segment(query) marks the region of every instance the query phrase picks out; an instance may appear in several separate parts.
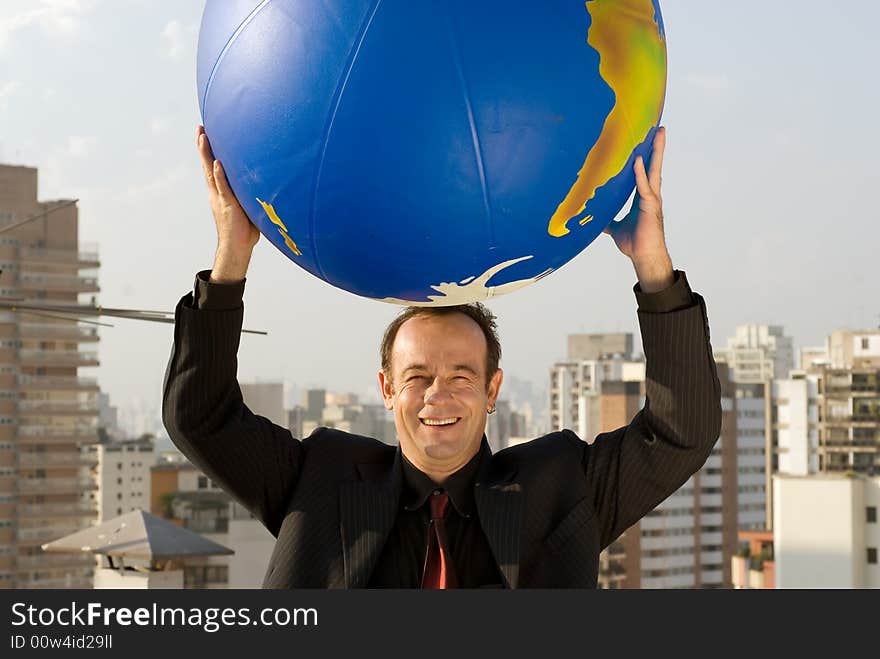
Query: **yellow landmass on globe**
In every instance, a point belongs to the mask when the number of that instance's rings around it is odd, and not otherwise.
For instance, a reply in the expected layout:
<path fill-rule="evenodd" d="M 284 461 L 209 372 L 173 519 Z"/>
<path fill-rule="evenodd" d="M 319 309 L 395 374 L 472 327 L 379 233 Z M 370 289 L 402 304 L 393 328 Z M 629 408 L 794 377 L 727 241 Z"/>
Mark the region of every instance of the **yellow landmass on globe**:
<path fill-rule="evenodd" d="M 283 237 L 286 245 L 294 254 L 298 256 L 302 254 L 294 241 L 288 234 L 286 226 L 279 217 L 272 204 L 267 203 L 257 198 L 256 198 L 266 213 L 272 223 L 276 225 L 279 231 Z"/>
<path fill-rule="evenodd" d="M 588 0 L 585 4 L 592 20 L 587 41 L 599 54 L 599 73 L 615 94 L 615 104 L 607 117 L 601 134 L 590 150 L 574 184 L 549 221 L 548 234 L 559 238 L 568 233 L 567 223 L 583 211 L 598 189 L 623 169 L 633 151 L 646 137 L 660 117 L 666 86 L 666 43 L 654 18 L 655 10 L 651 0 Z"/>

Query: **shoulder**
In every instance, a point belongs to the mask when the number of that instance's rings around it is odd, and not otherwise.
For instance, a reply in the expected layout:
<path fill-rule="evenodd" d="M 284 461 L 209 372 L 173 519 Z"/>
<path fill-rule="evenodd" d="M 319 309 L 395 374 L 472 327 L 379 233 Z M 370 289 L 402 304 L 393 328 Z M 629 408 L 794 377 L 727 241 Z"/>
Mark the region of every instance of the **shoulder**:
<path fill-rule="evenodd" d="M 503 463 L 524 464 L 532 464 L 544 462 L 577 458 L 582 455 L 584 448 L 588 445 L 569 429 L 550 433 L 524 443 L 506 448 L 493 455 L 493 459 Z"/>
<path fill-rule="evenodd" d="M 328 458 L 332 457 L 352 462 L 359 462 L 379 460 L 383 458 L 393 459 L 397 447 L 383 443 L 377 439 L 354 434 L 331 428 L 323 427 L 318 427 L 307 437 L 302 440 L 303 447 L 307 455 L 314 458 Z"/>

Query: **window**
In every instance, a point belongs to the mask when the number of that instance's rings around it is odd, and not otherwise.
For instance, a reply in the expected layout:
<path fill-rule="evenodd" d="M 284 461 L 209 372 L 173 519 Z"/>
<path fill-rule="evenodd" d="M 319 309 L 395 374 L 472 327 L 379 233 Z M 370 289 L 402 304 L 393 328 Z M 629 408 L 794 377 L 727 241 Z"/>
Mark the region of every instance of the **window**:
<path fill-rule="evenodd" d="M 877 508 L 873 506 L 867 506 L 866 509 L 866 523 L 877 523 Z"/>
<path fill-rule="evenodd" d="M 120 477 L 118 478 L 117 479 L 117 484 L 120 485 L 122 484 L 122 478 Z"/>
<path fill-rule="evenodd" d="M 208 486 L 208 480 L 206 476 L 199 476 L 198 479 L 198 489 L 206 489 Z"/>
<path fill-rule="evenodd" d="M 873 547 L 869 547 L 867 550 L 867 560 L 868 564 L 876 565 L 878 563 L 878 559 L 877 548 Z"/>
<path fill-rule="evenodd" d="M 117 515 L 121 515 L 122 513 L 122 508 L 117 508 Z"/>
<path fill-rule="evenodd" d="M 122 500 L 122 493 L 120 492 L 121 493 L 117 493 L 117 498 L 118 500 Z"/>
<path fill-rule="evenodd" d="M 861 338 L 861 349 L 866 351 L 869 347 L 869 339 L 865 337 Z"/>

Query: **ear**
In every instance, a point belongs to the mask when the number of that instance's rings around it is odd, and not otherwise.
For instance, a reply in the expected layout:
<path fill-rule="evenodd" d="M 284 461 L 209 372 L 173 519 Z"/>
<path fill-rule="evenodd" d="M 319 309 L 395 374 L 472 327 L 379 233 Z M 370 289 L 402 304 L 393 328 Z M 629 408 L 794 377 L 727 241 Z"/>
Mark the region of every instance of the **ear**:
<path fill-rule="evenodd" d="M 388 411 L 393 410 L 393 393 L 394 395 L 393 385 L 391 379 L 386 376 L 383 370 L 378 371 L 378 378 L 384 406 Z"/>
<path fill-rule="evenodd" d="M 495 373 L 490 380 L 488 389 L 487 402 L 490 407 L 496 404 L 503 379 L 503 371 L 499 368 Z"/>

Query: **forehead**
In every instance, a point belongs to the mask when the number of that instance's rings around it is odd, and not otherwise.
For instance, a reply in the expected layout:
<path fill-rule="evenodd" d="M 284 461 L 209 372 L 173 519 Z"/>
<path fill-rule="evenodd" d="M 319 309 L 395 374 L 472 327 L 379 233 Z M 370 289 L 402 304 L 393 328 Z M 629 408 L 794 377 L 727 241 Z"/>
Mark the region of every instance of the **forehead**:
<path fill-rule="evenodd" d="M 432 367 L 449 367 L 455 365 L 467 365 L 480 374 L 484 371 L 487 354 L 487 343 L 481 328 L 474 320 L 461 313 L 453 313 L 446 315 L 434 316 L 418 315 L 401 324 L 391 349 L 392 369 L 398 371 L 414 364 L 420 364 Z"/>

